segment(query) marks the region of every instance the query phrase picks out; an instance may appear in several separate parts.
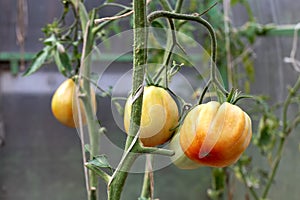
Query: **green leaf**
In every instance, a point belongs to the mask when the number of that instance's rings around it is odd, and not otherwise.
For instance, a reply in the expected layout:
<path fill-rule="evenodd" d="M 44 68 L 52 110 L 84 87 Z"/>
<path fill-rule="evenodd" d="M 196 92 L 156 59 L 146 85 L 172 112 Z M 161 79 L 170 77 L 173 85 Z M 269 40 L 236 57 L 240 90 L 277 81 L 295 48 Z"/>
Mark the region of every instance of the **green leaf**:
<path fill-rule="evenodd" d="M 38 53 L 33 60 L 33 61 L 30 67 L 24 72 L 23 76 L 28 76 L 32 74 L 41 68 L 42 66 L 49 57 L 52 49 L 50 46 L 45 46 L 43 50 Z"/>
<path fill-rule="evenodd" d="M 54 35 L 53 33 L 51 36 L 45 39 L 43 43 L 46 45 L 50 46 L 54 46 L 52 45 L 57 42 L 57 40 L 55 36 Z"/>
<path fill-rule="evenodd" d="M 78 5 L 79 9 L 79 13 L 81 24 L 82 30 L 85 31 L 87 22 L 89 18 L 87 11 L 84 4 L 81 2 L 80 1 Z"/>
<path fill-rule="evenodd" d="M 112 169 L 111 165 L 109 163 L 106 155 L 101 155 L 97 156 L 92 160 L 88 162 L 90 164 L 96 167 L 101 168 L 107 168 Z"/>
<path fill-rule="evenodd" d="M 72 69 L 71 63 L 68 55 L 66 52 L 60 52 L 57 48 L 54 55 L 55 62 L 59 71 L 65 76 L 67 77 L 69 76 Z"/>

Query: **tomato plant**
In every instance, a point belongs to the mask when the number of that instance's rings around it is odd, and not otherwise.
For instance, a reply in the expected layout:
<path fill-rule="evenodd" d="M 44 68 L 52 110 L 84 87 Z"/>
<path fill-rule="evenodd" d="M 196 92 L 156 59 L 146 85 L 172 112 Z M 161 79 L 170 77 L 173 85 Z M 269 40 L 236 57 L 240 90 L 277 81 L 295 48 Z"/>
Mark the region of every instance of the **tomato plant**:
<path fill-rule="evenodd" d="M 254 145 L 264 153 L 268 152 L 268 158 L 275 158 L 270 163 L 270 170 L 263 181 L 262 194 L 254 188 L 252 182 L 258 182 L 251 173 L 251 157 L 247 155 L 241 156 L 249 144 L 252 136 L 252 123 L 248 114 L 235 104 L 239 97 L 232 93 L 227 91 L 230 86 L 237 87 L 238 82 L 236 66 L 242 62 L 247 72 L 247 79 L 252 80 L 255 73 L 248 53 L 242 58 L 237 59 L 244 51 L 244 47 L 253 43 L 256 35 L 264 34 L 270 29 L 255 26 L 253 15 L 251 19 L 251 23 L 239 29 L 233 29 L 222 12 L 218 13 L 222 8 L 209 10 L 216 5 L 206 0 L 202 2 L 206 9 L 196 9 L 198 1 L 187 1 L 190 5 L 185 8 L 182 0 L 172 1 L 165 0 L 159 1 L 159 6 L 152 1 L 140 0 L 133 0 L 132 7 L 110 1 L 106 1 L 99 7 L 87 10 L 83 1 L 62 0 L 65 9 L 61 19 L 46 28 L 45 33 L 48 38 L 44 39 L 45 48 L 37 54 L 32 66 L 24 74 L 30 75 L 40 68 L 43 63 L 53 57 L 61 74 L 67 77 L 77 75 L 80 83 L 80 90 L 76 97 L 80 100 L 79 107 L 83 110 L 82 123 L 88 122 L 88 135 L 90 143 L 87 149 L 83 148 L 83 157 L 87 150 L 90 154 L 89 159 L 84 156 L 85 167 L 89 168 L 89 173 L 85 172 L 89 200 L 97 200 L 98 176 L 102 178 L 107 185 L 108 200 L 119 200 L 121 195 L 129 170 L 140 154 L 156 154 L 170 156 L 175 165 L 184 169 L 192 169 L 202 166 L 212 166 L 212 188 L 208 190 L 208 196 L 213 199 L 222 199 L 222 195 L 227 192 L 225 186 L 231 177 L 230 172 L 234 173 L 236 178 L 242 182 L 256 200 L 261 199 L 266 199 L 278 168 L 286 138 L 300 122 L 299 114 L 290 120 L 288 114 L 289 106 L 297 101 L 300 84 L 300 77 L 290 90 L 288 96 L 282 104 L 282 117 L 275 116 L 275 111 L 267 105 L 264 100 L 255 95 L 252 99 L 262 111 L 263 117 L 259 126 L 258 134 L 254 135 Z M 127 136 L 122 152 L 121 159 L 116 169 L 112 170 L 105 155 L 99 155 L 99 133 L 105 129 L 99 127 L 100 123 L 93 118 L 93 112 L 97 105 L 81 99 L 88 96 L 92 74 L 90 69 L 92 60 L 91 51 L 96 48 L 95 42 L 104 38 L 107 32 L 106 26 L 113 21 L 126 17 L 133 15 L 133 72 L 132 97 L 128 98 L 125 108 L 124 123 Z M 188 24 L 191 21 L 205 27 L 209 34 L 205 44 L 209 41 L 211 57 L 209 79 L 201 91 L 199 103 L 190 110 L 185 110 L 185 104 L 178 106 L 168 91 L 169 76 L 175 75 L 180 69 L 171 67 L 178 63 L 174 52 L 179 51 L 186 53 L 176 32 L 180 29 L 193 35 L 194 24 Z M 72 79 L 68 79 L 56 91 L 52 100 L 52 112 L 61 123 L 71 127 L 75 126 L 74 122 L 73 95 L 75 85 Z M 155 70 L 154 83 L 159 86 L 162 82 L 163 87 L 149 86 L 144 87 L 147 74 L 148 54 L 148 26 L 163 28 L 155 34 L 165 34 L 165 42 L 158 38 L 158 43 L 162 43 L 164 48 L 151 55 L 153 60 L 163 60 L 162 68 Z M 153 199 L 153 173 L 150 160 L 146 165 L 145 176 L 140 199 Z M 97 19 L 100 15 L 98 11 L 109 6 L 116 7 L 122 10 L 114 16 Z M 74 23 L 68 27 L 63 27 L 65 17 L 70 8 L 75 17 Z M 216 101 L 202 103 L 206 98 L 207 90 L 211 90 Z M 170 140 L 170 150 L 158 146 Z M 225 84 L 217 77 L 218 66 Z M 217 62 L 217 50 L 221 51 L 222 58 Z M 246 7 L 249 13 L 249 6 L 247 1 L 241 1 Z M 248 91 L 250 82 L 245 81 L 245 87 Z M 216 23 L 217 32 L 209 22 Z M 91 92 L 91 98 L 93 103 L 96 95 Z M 217 39 L 221 40 L 221 44 L 218 49 Z M 238 62 L 232 63 L 232 56 Z M 223 30 L 223 24 L 229 30 Z M 235 101 L 231 100 L 233 94 Z M 143 87 L 145 92 L 140 92 Z M 201 17 L 207 13 L 207 17 Z M 110 171 L 102 168 L 110 168 Z M 225 103 L 224 99 L 230 100 Z M 238 0 L 231 3 L 236 4 Z"/>

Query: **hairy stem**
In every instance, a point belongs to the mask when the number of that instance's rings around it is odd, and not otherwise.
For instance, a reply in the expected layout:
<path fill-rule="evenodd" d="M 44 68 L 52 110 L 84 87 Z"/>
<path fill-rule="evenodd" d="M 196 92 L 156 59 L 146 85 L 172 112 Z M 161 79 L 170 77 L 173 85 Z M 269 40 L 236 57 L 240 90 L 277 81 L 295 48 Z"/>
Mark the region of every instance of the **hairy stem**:
<path fill-rule="evenodd" d="M 141 118 L 141 114 L 143 97 L 143 93 L 138 93 L 144 81 L 146 59 L 147 59 L 147 48 L 146 13 L 146 0 L 133 0 L 134 15 L 134 32 L 133 67 L 133 88 L 132 88 L 134 100 L 132 107 L 130 124 L 129 133 L 126 142 L 124 156 L 126 153 L 126 158 L 120 167 L 116 172 L 108 186 L 108 200 L 119 200 L 121 197 L 122 190 L 128 175 L 128 172 L 138 155 L 126 151 L 134 151 L 134 146 L 139 146 L 139 140 L 134 140 L 135 136 L 138 132 Z M 132 145 L 134 141 L 133 148 L 129 149 Z"/>

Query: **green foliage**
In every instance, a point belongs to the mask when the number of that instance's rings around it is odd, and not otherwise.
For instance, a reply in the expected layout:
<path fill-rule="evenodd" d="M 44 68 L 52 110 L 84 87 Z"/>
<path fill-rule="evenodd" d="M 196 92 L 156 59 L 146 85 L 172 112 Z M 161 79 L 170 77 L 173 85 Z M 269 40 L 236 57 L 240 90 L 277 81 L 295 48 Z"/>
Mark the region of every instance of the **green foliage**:
<path fill-rule="evenodd" d="M 270 116 L 263 115 L 260 120 L 259 123 L 258 127 L 257 134 L 253 136 L 253 143 L 260 149 L 262 154 L 271 153 L 275 145 L 276 139 L 278 137 L 279 133 L 278 134 L 279 123 L 278 119 L 274 116 L 272 115 L 268 115 Z"/>
<path fill-rule="evenodd" d="M 87 164 L 97 168 L 107 168 L 111 170 L 112 170 L 112 168 L 108 161 L 107 156 L 105 155 L 98 155 L 100 156 L 96 156 L 93 160 L 90 160 Z"/>
<path fill-rule="evenodd" d="M 29 68 L 24 72 L 23 76 L 28 76 L 32 74 L 41 68 L 43 65 L 49 58 L 51 54 L 52 48 L 49 46 L 47 46 L 42 49 L 35 57 L 32 64 L 31 64 L 30 68 Z"/>
<path fill-rule="evenodd" d="M 71 77 L 77 74 L 80 66 L 81 50 L 83 42 L 84 33 L 86 28 L 87 23 L 92 12 L 87 10 L 83 2 L 74 0 L 65 0 L 61 2 L 64 7 L 64 11 L 59 19 L 54 19 L 53 23 L 46 24 L 42 31 L 44 32 L 45 38 L 42 40 L 45 46 L 36 56 L 27 70 L 25 71 L 24 76 L 28 76 L 35 72 L 41 68 L 48 62 L 54 61 L 57 66 L 59 72 L 66 77 Z M 114 22 L 104 30 L 100 28 L 96 35 L 95 41 L 102 40 L 106 38 L 112 33 L 117 33 L 121 31 L 120 27 L 118 22 Z M 65 19 L 68 14 L 74 15 L 72 23 L 68 24 Z M 109 1 L 106 3 L 113 2 L 114 1 Z M 105 23 L 105 25 L 110 23 Z"/>

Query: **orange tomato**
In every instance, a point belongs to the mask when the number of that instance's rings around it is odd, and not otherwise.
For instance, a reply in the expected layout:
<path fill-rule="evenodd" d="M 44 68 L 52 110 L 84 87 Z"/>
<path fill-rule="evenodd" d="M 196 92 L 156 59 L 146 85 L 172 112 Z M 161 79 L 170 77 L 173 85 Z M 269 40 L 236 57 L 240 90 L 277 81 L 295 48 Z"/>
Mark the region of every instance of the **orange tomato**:
<path fill-rule="evenodd" d="M 170 157 L 173 164 L 179 168 L 182 169 L 195 169 L 201 166 L 201 165 L 190 159 L 186 156 L 182 149 L 180 145 L 180 134 L 178 133 L 174 135 L 169 144 L 169 149 L 174 151 L 175 154 L 174 155 Z"/>
<path fill-rule="evenodd" d="M 177 104 L 168 92 L 164 89 L 160 87 L 152 86 L 148 86 L 144 88 L 143 102 L 142 109 L 140 132 L 139 137 L 144 146 L 148 146 L 153 147 L 164 143 L 169 140 L 175 130 L 171 130 L 177 126 L 179 117 Z M 124 118 L 124 124 L 125 130 L 128 134 L 130 122 L 131 108 L 130 97 L 126 103 L 125 107 Z"/>
<path fill-rule="evenodd" d="M 73 109 L 73 104 L 74 98 L 73 100 L 74 91 L 76 86 L 73 80 L 71 79 L 67 79 L 60 85 L 54 94 L 52 98 L 51 105 L 52 112 L 56 119 L 61 123 L 67 126 L 72 128 L 76 127 L 74 117 L 77 121 L 78 112 L 77 114 L 77 110 L 75 104 Z M 96 110 L 96 100 L 95 93 L 92 89 L 91 92 L 91 98 L 92 98 L 94 113 Z M 83 124 L 87 123 L 86 122 L 86 119 L 84 113 L 82 102 L 80 100 L 80 105 L 81 113 Z"/>
<path fill-rule="evenodd" d="M 180 129 L 180 144 L 183 151 L 188 158 L 202 165 L 217 167 L 224 167 L 232 164 L 238 160 L 241 155 L 249 145 L 252 136 L 251 121 L 250 117 L 239 107 L 226 102 L 220 105 L 220 103 L 212 101 L 205 104 L 202 104 L 195 107 L 187 114 Z"/>

